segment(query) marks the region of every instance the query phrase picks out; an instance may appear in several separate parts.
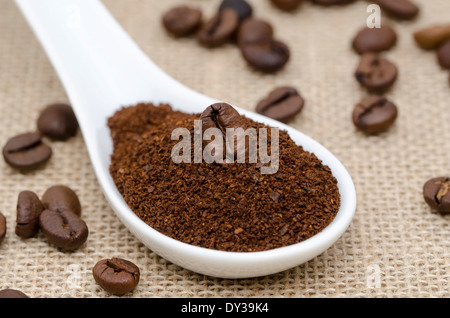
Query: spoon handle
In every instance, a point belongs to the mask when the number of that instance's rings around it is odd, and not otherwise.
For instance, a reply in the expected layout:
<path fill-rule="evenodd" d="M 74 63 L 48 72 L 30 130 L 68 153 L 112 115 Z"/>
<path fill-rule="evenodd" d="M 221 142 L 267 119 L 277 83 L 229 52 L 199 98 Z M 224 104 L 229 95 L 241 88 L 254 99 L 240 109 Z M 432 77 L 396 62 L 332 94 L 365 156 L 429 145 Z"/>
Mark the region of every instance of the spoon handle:
<path fill-rule="evenodd" d="M 90 126 L 105 125 L 104 120 L 119 104 L 123 106 L 146 100 L 157 94 L 152 94 L 152 90 L 158 91 L 157 86 L 178 85 L 148 58 L 116 21 L 100 1 L 96 0 L 16 0 L 16 3 L 26 18 L 46 52 L 62 82 L 76 114 L 81 123 L 89 123 Z"/>

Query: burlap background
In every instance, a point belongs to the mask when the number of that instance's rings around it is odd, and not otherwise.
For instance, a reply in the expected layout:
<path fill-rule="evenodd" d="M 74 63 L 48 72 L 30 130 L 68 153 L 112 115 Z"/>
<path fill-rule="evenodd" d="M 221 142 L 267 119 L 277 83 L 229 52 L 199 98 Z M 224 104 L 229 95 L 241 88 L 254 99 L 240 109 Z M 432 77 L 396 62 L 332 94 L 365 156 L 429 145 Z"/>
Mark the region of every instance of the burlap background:
<path fill-rule="evenodd" d="M 273 22 L 278 37 L 286 41 L 292 49 L 292 59 L 283 71 L 275 75 L 261 75 L 248 68 L 233 44 L 214 50 L 203 49 L 192 39 L 175 40 L 166 35 L 160 24 L 161 13 L 182 0 L 104 0 L 105 4 L 124 27 L 151 58 L 171 75 L 194 89 L 250 110 L 254 109 L 256 102 L 277 85 L 292 85 L 299 89 L 307 101 L 305 109 L 291 125 L 316 139 L 337 155 L 353 176 L 358 195 L 358 204 L 355 218 L 347 232 L 326 252 L 305 264 L 278 274 L 254 279 L 228 280 L 210 278 L 187 271 L 159 257 L 140 243 L 118 220 L 106 202 L 94 175 L 81 134 L 67 142 L 52 142 L 54 156 L 46 168 L 27 175 L 19 174 L 0 160 L 0 208 L 7 218 L 9 229 L 5 240 L 0 247 L 0 288 L 17 288 L 34 297 L 111 297 L 96 284 L 91 274 L 92 266 L 102 258 L 116 256 L 131 260 L 141 268 L 141 283 L 130 297 L 450 297 L 450 218 L 431 212 L 422 199 L 421 186 L 429 178 L 450 173 L 450 91 L 447 73 L 437 65 L 435 54 L 417 49 L 411 37 L 414 30 L 433 23 L 449 21 L 450 4 L 449 0 L 417 1 L 423 7 L 420 17 L 411 23 L 387 19 L 399 33 L 399 44 L 387 54 L 400 68 L 400 77 L 394 88 L 387 94 L 399 107 L 400 115 L 396 124 L 390 131 L 379 136 L 368 137 L 356 131 L 350 118 L 353 105 L 367 94 L 355 81 L 353 74 L 358 58 L 350 48 L 350 40 L 366 20 L 366 0 L 342 7 L 326 8 L 305 3 L 297 13 L 283 13 L 273 8 L 267 0 L 248 0 L 254 7 L 255 15 Z M 64 89 L 42 49 L 12 0 L 0 0 L 0 140 L 3 145 L 10 136 L 34 129 L 39 111 L 48 103 L 67 100 Z M 64 253 L 48 245 L 42 234 L 28 240 L 22 240 L 14 234 L 15 208 L 18 192 L 29 188 L 41 196 L 46 188 L 55 184 L 68 184 L 79 194 L 83 207 L 83 216 L 90 229 L 90 235 L 84 247 L 73 253 Z M 206 16 L 210 16 L 218 6 L 219 0 L 192 0 L 184 2 L 202 7 Z"/>

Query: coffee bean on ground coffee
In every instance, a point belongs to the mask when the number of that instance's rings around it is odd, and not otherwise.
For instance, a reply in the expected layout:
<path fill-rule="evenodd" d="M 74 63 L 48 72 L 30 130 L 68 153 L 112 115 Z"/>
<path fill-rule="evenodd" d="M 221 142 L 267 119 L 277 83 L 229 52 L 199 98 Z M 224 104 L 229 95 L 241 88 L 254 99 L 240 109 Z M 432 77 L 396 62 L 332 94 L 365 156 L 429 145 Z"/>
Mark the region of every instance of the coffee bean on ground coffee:
<path fill-rule="evenodd" d="M 4 239 L 6 235 L 7 229 L 7 224 L 5 216 L 0 212 L 0 245 Z"/>
<path fill-rule="evenodd" d="M 354 107 L 352 118 L 355 126 L 362 131 L 368 134 L 374 134 L 382 132 L 390 128 L 395 121 L 398 115 L 398 111 L 396 105 L 382 96 L 370 96 L 365 98 Z"/>
<path fill-rule="evenodd" d="M 52 155 L 52 149 L 42 141 L 40 132 L 33 132 L 31 133 L 27 133 L 21 134 L 10 139 L 5 145 L 3 149 L 3 155 L 5 162 L 12 167 L 23 171 L 27 171 L 39 167 L 48 161 Z"/>
<path fill-rule="evenodd" d="M 192 34 L 200 27 L 202 20 L 202 12 L 198 9 L 190 7 L 186 5 L 180 5 L 172 8 L 164 14 L 162 19 L 162 23 L 166 30 L 171 34 L 177 37 L 182 37 L 187 36 Z"/>
<path fill-rule="evenodd" d="M 34 192 L 30 191 L 23 191 L 19 193 L 17 205 L 17 209 L 15 233 L 20 237 L 25 238 L 29 238 L 34 236 L 38 233 L 39 229 L 39 217 L 44 209 L 42 204 L 38 196 Z"/>
<path fill-rule="evenodd" d="M 262 174 L 258 163 L 209 164 L 205 162 L 199 163 L 173 163 L 171 155 L 172 148 L 180 141 L 171 140 L 172 129 L 181 127 L 189 129 L 192 138 L 194 131 L 194 120 L 199 120 L 201 114 L 191 114 L 175 111 L 168 105 L 140 104 L 119 110 L 108 121 L 114 145 L 114 151 L 111 157 L 110 171 L 117 188 L 132 211 L 147 224 L 161 233 L 180 241 L 197 246 L 219 250 L 241 252 L 261 251 L 286 246 L 303 241 L 322 231 L 335 218 L 340 206 L 340 196 L 336 180 L 330 169 L 315 156 L 294 143 L 286 131 L 279 131 L 279 168 L 276 174 Z M 269 127 L 243 117 L 248 126 L 256 129 Z"/>
<path fill-rule="evenodd" d="M 423 194 L 425 202 L 433 209 L 441 213 L 450 213 L 450 177 L 437 177 L 429 180 L 424 184 L 423 189 Z"/>
<path fill-rule="evenodd" d="M 117 296 L 121 296 L 135 289 L 139 283 L 140 277 L 140 270 L 135 264 L 127 260 L 119 258 L 112 258 L 110 259 L 104 259 L 99 261 L 94 267 L 92 272 L 95 280 L 103 289 L 112 294 Z"/>
<path fill-rule="evenodd" d="M 304 100 L 295 88 L 287 86 L 281 86 L 283 87 L 278 87 L 271 91 L 268 96 L 263 99 L 257 104 L 256 108 L 256 112 L 274 119 L 284 122 L 286 122 L 293 118 L 296 115 L 301 112 L 304 106 Z"/>

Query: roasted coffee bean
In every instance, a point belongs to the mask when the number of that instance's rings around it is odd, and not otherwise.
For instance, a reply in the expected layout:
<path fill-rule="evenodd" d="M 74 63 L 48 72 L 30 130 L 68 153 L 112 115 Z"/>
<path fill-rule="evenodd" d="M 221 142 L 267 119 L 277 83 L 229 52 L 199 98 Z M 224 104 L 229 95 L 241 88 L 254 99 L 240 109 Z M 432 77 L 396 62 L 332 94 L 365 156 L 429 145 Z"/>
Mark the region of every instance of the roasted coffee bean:
<path fill-rule="evenodd" d="M 226 156 L 235 158 L 239 155 L 241 151 L 248 151 L 248 144 L 245 142 L 245 148 L 238 148 L 234 140 L 226 140 L 227 133 L 227 129 L 234 129 L 238 138 L 240 133 L 245 131 L 247 128 L 246 122 L 243 118 L 231 105 L 224 103 L 216 103 L 206 108 L 204 112 L 201 114 L 202 128 L 203 132 L 211 128 L 219 129 L 223 138 L 228 144 L 216 147 L 218 154 L 221 159 L 226 153 Z M 208 140 L 204 140 L 204 148 L 213 141 Z M 228 153 L 225 152 L 230 149 L 234 149 L 234 154 Z M 216 155 L 214 152 L 213 156 Z"/>
<path fill-rule="evenodd" d="M 55 246 L 70 251 L 75 250 L 84 244 L 88 236 L 88 228 L 86 224 L 79 216 L 72 212 L 68 211 L 62 211 L 44 210 L 41 214 L 39 220 L 39 225 L 41 230 L 44 234 L 49 242 Z"/>
<path fill-rule="evenodd" d="M 355 1 L 356 0 L 312 0 L 313 3 L 326 6 L 337 5 L 342 5 L 351 3 Z"/>
<path fill-rule="evenodd" d="M 247 44 L 260 42 L 262 41 L 269 40 L 273 38 L 273 29 L 271 25 L 267 22 L 261 19 L 255 18 L 249 18 L 244 21 L 240 26 L 238 31 L 237 40 L 239 46 L 243 46 Z"/>
<path fill-rule="evenodd" d="M 388 129 L 395 121 L 398 115 L 398 111 L 396 105 L 385 98 L 381 96 L 370 96 L 365 98 L 355 106 L 352 117 L 354 125 L 362 131 L 368 134 L 374 134 L 382 132 Z"/>
<path fill-rule="evenodd" d="M 426 203 L 433 209 L 441 213 L 450 213 L 450 177 L 437 177 L 429 180 L 424 184 L 423 189 L 423 195 Z"/>
<path fill-rule="evenodd" d="M 296 9 L 302 4 L 303 0 L 271 0 L 272 4 L 278 8 L 285 11 L 292 11 Z"/>
<path fill-rule="evenodd" d="M 69 211 L 74 213 L 79 216 L 81 215 L 81 205 L 78 197 L 76 193 L 70 188 L 66 186 L 62 185 L 56 185 L 48 188 L 42 197 L 41 201 L 43 205 L 44 209 L 52 210 L 60 212 L 65 211 Z"/>
<path fill-rule="evenodd" d="M 7 224 L 5 216 L 0 212 L 0 244 L 4 239 L 6 235 L 7 229 Z"/>
<path fill-rule="evenodd" d="M 361 57 L 360 62 L 355 73 L 356 78 L 360 83 L 362 85 L 368 89 L 374 91 L 383 91 L 392 86 L 396 79 L 397 79 L 398 73 L 397 67 L 387 59 L 376 53 L 370 53 L 364 53 Z"/>
<path fill-rule="evenodd" d="M 194 33 L 200 27 L 202 20 L 202 12 L 198 9 L 190 7 L 186 5 L 181 5 L 173 8 L 168 11 L 164 14 L 162 19 L 162 23 L 166 30 L 171 34 L 177 37 L 181 37 L 188 36 Z"/>
<path fill-rule="evenodd" d="M 450 23 L 448 24 L 443 24 L 435 25 L 419 30 L 414 33 L 414 38 L 416 42 L 421 48 L 426 49 L 434 49 L 441 45 L 444 42 L 450 39 Z"/>
<path fill-rule="evenodd" d="M 121 296 L 135 289 L 139 283 L 140 275 L 140 270 L 135 264 L 127 260 L 119 258 L 113 258 L 109 259 L 103 259 L 96 264 L 93 269 L 93 276 L 96 282 L 106 291 L 117 296 Z"/>
<path fill-rule="evenodd" d="M 256 108 L 256 112 L 274 119 L 285 122 L 291 119 L 303 109 L 304 103 L 303 99 L 295 88 L 284 86 L 286 87 L 279 87 L 273 90 L 267 97 L 263 99 L 257 104 Z"/>
<path fill-rule="evenodd" d="M 41 113 L 37 121 L 37 126 L 39 131 L 44 135 L 51 138 L 58 140 L 66 140 L 71 137 L 75 136 L 78 130 L 78 122 L 76 117 L 70 105 L 64 104 L 54 104 L 46 107 Z"/>
<path fill-rule="evenodd" d="M 15 289 L 8 289 L 10 288 L 6 289 L 0 290 L 0 298 L 29 298 L 27 295 L 20 291 Z"/>
<path fill-rule="evenodd" d="M 230 40 L 237 30 L 239 24 L 238 15 L 235 10 L 229 9 L 224 9 L 218 13 L 210 20 L 203 26 L 197 34 L 198 41 L 202 44 L 209 47 L 216 47 L 224 44 Z"/>
<path fill-rule="evenodd" d="M 450 39 L 449 39 L 440 46 L 437 53 L 439 63 L 443 68 L 450 69 Z"/>
<path fill-rule="evenodd" d="M 15 230 L 16 235 L 23 238 L 29 238 L 35 236 L 39 230 L 39 217 L 43 210 L 43 206 L 38 196 L 34 192 L 30 191 L 23 191 L 19 193 L 17 205 L 16 225 Z"/>
<path fill-rule="evenodd" d="M 3 148 L 3 155 L 5 162 L 9 164 L 11 167 L 22 170 L 26 170 L 36 168 L 49 160 L 52 154 L 51 148 L 41 141 L 41 134 L 37 132 L 32 133 L 27 133 L 16 136 L 10 139 Z"/>
<path fill-rule="evenodd" d="M 409 20 L 415 18 L 418 14 L 420 10 L 416 4 L 409 0 L 370 0 L 371 3 L 378 4 L 382 10 L 394 17 L 400 19 Z"/>
<path fill-rule="evenodd" d="M 380 52 L 388 50 L 392 48 L 396 44 L 397 40 L 397 35 L 393 28 L 387 25 L 384 25 L 380 28 L 371 28 L 365 27 L 360 30 L 355 37 L 353 41 L 352 45 L 355 51 L 359 54 L 369 52 Z"/>
<path fill-rule="evenodd" d="M 255 43 L 251 43 L 244 45 L 240 47 L 242 54 L 247 63 L 251 66 L 257 70 L 268 73 L 272 73 L 277 71 L 284 67 L 288 61 L 290 57 L 290 51 L 287 45 L 280 41 L 273 39 L 267 39 L 269 40 L 260 41 Z"/>
<path fill-rule="evenodd" d="M 238 15 L 239 21 L 242 21 L 252 16 L 253 10 L 250 4 L 244 0 L 223 0 L 219 8 L 219 12 L 220 11 L 227 9 L 231 9 L 235 11 Z"/>

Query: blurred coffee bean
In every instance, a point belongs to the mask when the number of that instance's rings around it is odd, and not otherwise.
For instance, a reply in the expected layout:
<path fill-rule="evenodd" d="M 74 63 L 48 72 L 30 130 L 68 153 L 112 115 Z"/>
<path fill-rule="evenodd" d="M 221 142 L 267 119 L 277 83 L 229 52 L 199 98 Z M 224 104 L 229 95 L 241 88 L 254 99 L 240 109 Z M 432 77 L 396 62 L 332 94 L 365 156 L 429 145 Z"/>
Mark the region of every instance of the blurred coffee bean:
<path fill-rule="evenodd" d="M 202 26 L 197 34 L 198 41 L 202 44 L 209 47 L 216 47 L 224 44 L 230 40 L 237 30 L 239 24 L 238 15 L 235 10 L 229 9 L 224 9 L 218 13 L 210 20 L 206 24 Z"/>
<path fill-rule="evenodd" d="M 261 19 L 255 18 L 248 18 L 241 24 L 238 31 L 237 40 L 239 46 L 243 46 L 250 43 L 256 43 L 262 41 L 269 40 L 273 38 L 273 29 L 271 25 L 267 22 Z"/>
<path fill-rule="evenodd" d="M 7 224 L 5 216 L 0 212 L 0 245 L 4 239 L 6 235 L 7 229 Z"/>
<path fill-rule="evenodd" d="M 360 62 L 355 73 L 356 78 L 361 85 L 365 87 L 371 91 L 375 91 L 377 92 L 385 90 L 392 86 L 396 79 L 398 75 L 398 71 L 396 66 L 388 60 L 377 53 L 364 53 L 361 57 Z"/>
<path fill-rule="evenodd" d="M 202 20 L 202 12 L 198 9 L 190 7 L 186 5 L 181 5 L 173 8 L 168 11 L 164 14 L 162 19 L 162 23 L 166 30 L 171 34 L 177 37 L 181 37 L 188 36 L 194 33 L 200 27 Z"/>
<path fill-rule="evenodd" d="M 239 21 L 242 21 L 252 16 L 253 10 L 251 6 L 247 1 L 243 0 L 223 0 L 219 8 L 219 12 L 220 11 L 227 9 L 231 9 L 235 11 L 238 15 L 238 17 Z"/>
<path fill-rule="evenodd" d="M 446 69 L 450 69 L 450 39 L 449 39 L 440 46 L 437 53 L 438 59 L 438 61 L 441 66 L 442 67 Z"/>
<path fill-rule="evenodd" d="M 70 105 L 64 104 L 54 104 L 46 107 L 41 113 L 38 119 L 37 124 L 38 130 L 44 135 L 51 138 L 58 140 L 65 140 L 76 135 L 78 128 L 78 122 L 76 117 Z"/>
<path fill-rule="evenodd" d="M 391 102 L 384 97 L 380 96 L 370 96 L 365 98 L 354 107 L 352 118 L 353 122 L 358 129 L 368 134 L 376 134 L 387 130 L 395 121 L 398 115 L 398 111 L 396 105 Z"/>
<path fill-rule="evenodd" d="M 388 25 L 384 25 L 380 28 L 371 28 L 365 27 L 360 30 L 357 34 L 353 40 L 352 46 L 357 53 L 360 54 L 368 52 L 380 52 L 388 50 L 392 48 L 396 44 L 397 40 L 397 35 L 393 28 Z"/>
<path fill-rule="evenodd" d="M 353 2 L 357 0 L 312 0 L 312 2 L 316 4 L 325 6 L 340 5 L 348 4 Z"/>
<path fill-rule="evenodd" d="M 283 122 L 287 122 L 289 120 L 299 113 L 303 109 L 304 103 L 303 99 L 295 88 L 286 86 L 282 86 L 284 87 L 279 87 L 270 92 L 268 96 L 259 102 L 256 107 L 256 112 L 266 116 Z"/>
<path fill-rule="evenodd" d="M 16 298 L 29 298 L 26 294 L 21 291 L 15 289 L 11 289 L 10 288 L 6 289 L 0 290 L 0 298 L 6 299 L 7 298 L 13 299 Z"/>
<path fill-rule="evenodd" d="M 12 167 L 21 170 L 27 170 L 36 168 L 49 160 L 52 154 L 51 148 L 41 141 L 41 133 L 37 132 L 27 133 L 16 136 L 10 139 L 3 148 L 3 155 L 5 162 L 9 164 Z"/>
<path fill-rule="evenodd" d="M 416 31 L 413 35 L 416 42 L 421 48 L 426 49 L 435 49 L 444 42 L 450 39 L 450 23 L 445 23 L 447 24 L 443 24 L 433 25 Z"/>
<path fill-rule="evenodd" d="M 418 14 L 420 10 L 418 6 L 413 2 L 409 0 L 370 0 L 369 2 L 379 5 L 381 9 L 390 15 L 399 19 L 408 20 L 415 18 Z"/>
<path fill-rule="evenodd" d="M 259 41 L 260 42 L 246 44 L 240 47 L 243 56 L 247 63 L 257 70 L 268 73 L 272 73 L 277 71 L 284 67 L 288 61 L 290 57 L 290 51 L 287 45 L 280 41 L 273 39 L 267 39 L 269 40 Z"/>
<path fill-rule="evenodd" d="M 271 0 L 272 4 L 278 8 L 285 11 L 291 11 L 295 10 L 302 4 L 303 0 Z"/>

